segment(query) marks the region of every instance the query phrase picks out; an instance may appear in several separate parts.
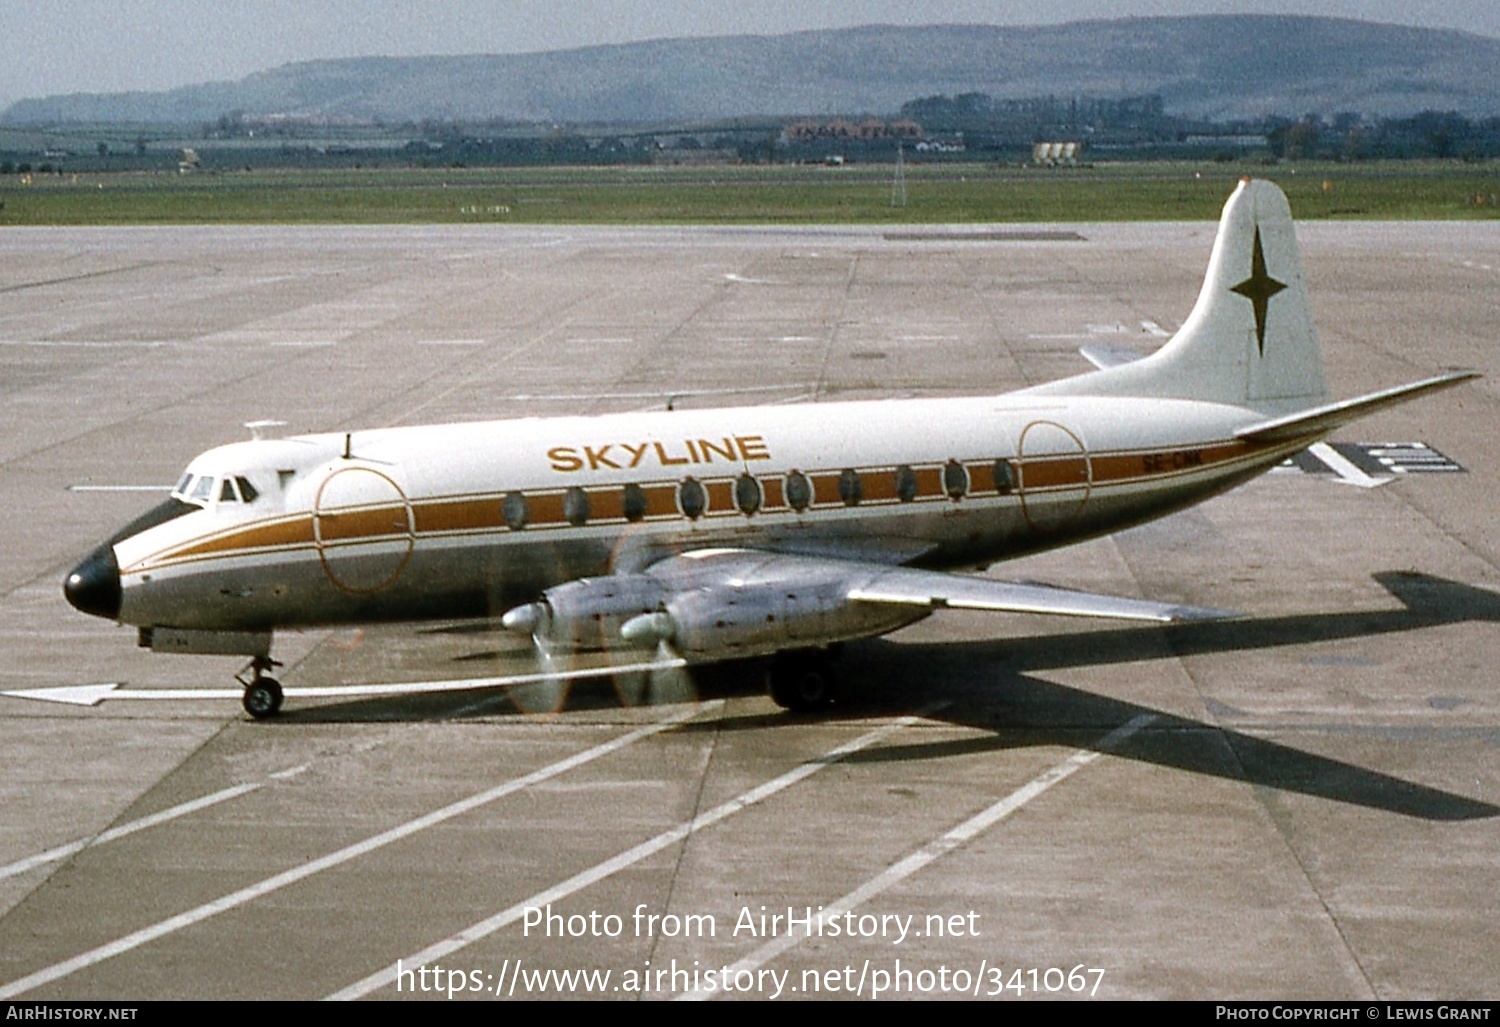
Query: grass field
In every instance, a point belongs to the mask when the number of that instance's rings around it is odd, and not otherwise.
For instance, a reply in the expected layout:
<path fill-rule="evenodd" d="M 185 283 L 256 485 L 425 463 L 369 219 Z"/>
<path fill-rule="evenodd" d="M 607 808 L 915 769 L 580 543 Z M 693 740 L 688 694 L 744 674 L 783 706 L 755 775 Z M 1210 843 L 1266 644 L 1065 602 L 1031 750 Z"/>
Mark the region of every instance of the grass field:
<path fill-rule="evenodd" d="M 0 177 L 0 225 L 217 224 L 294 223 L 320 224 L 404 223 L 917 224 L 1190 220 L 1214 219 L 1237 178 L 1249 174 L 1273 179 L 1287 191 L 1298 219 L 1500 219 L 1500 165 L 1414 162 L 1349 165 L 1128 164 L 1049 170 L 977 164 L 907 165 L 905 206 L 892 206 L 894 167 L 874 165 L 835 167 L 756 166 L 511 169 L 433 169 L 18 175 Z"/>

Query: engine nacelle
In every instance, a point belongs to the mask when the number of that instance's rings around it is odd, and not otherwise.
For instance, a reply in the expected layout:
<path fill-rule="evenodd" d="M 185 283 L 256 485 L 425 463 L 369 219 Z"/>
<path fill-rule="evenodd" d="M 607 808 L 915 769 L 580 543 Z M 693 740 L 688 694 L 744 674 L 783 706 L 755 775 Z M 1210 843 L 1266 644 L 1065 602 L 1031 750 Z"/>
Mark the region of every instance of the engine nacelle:
<path fill-rule="evenodd" d="M 650 635 L 669 642 L 683 655 L 710 660 L 761 655 L 787 649 L 824 645 L 843 640 L 883 634 L 924 618 L 928 609 L 858 602 L 847 598 L 847 586 L 840 582 L 766 591 L 757 589 L 717 588 L 678 594 L 667 601 L 665 610 L 624 625 L 625 635 L 638 643 Z"/>
<path fill-rule="evenodd" d="M 628 574 L 571 581 L 547 590 L 537 602 L 515 608 L 504 615 L 502 622 L 507 629 L 527 633 L 554 645 L 576 649 L 613 649 L 622 646 L 621 627 L 628 620 L 658 610 L 667 599 L 670 590 L 661 583 L 644 575 Z"/>

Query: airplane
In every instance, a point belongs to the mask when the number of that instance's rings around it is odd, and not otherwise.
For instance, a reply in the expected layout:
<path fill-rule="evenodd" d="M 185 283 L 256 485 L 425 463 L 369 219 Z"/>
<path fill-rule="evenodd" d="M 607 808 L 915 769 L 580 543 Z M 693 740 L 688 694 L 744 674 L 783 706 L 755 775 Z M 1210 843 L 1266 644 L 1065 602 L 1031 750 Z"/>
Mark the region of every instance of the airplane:
<path fill-rule="evenodd" d="M 215 448 L 192 460 L 168 499 L 110 537 L 67 575 L 64 596 L 78 611 L 137 627 L 140 645 L 157 651 L 245 656 L 243 706 L 254 719 L 276 716 L 284 700 L 270 654 L 275 631 L 365 623 L 481 618 L 531 638 L 539 651 L 631 653 L 644 668 L 766 657 L 770 697 L 792 711 L 819 710 L 833 699 L 838 644 L 893 631 L 947 608 L 1176 622 L 1233 615 L 1220 611 L 954 573 L 1106 534 L 1181 510 L 1252 479 L 1358 417 L 1476 378 L 1474 372 L 1454 372 L 1330 403 L 1288 201 L 1273 183 L 1245 178 L 1226 202 L 1199 298 L 1180 329 L 1152 355 L 1085 346 L 1091 372 L 997 396 L 660 411 L 387 428 L 246 441 Z"/>

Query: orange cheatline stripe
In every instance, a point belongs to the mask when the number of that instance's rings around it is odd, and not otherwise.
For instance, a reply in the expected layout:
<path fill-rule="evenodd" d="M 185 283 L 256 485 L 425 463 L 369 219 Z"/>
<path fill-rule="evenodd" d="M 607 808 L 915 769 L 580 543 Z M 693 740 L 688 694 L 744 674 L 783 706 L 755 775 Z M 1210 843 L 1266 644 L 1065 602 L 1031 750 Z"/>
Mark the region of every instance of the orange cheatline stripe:
<path fill-rule="evenodd" d="M 651 518 L 680 516 L 676 501 L 676 486 L 670 485 L 644 486 L 647 502 L 647 516 Z"/>
<path fill-rule="evenodd" d="M 702 482 L 707 492 L 709 498 L 708 511 L 710 515 L 729 513 L 738 513 L 734 498 L 732 479 L 719 480 Z"/>
<path fill-rule="evenodd" d="M 995 461 L 969 463 L 965 465 L 969 473 L 971 485 L 971 491 L 976 494 L 983 494 L 997 491 L 994 472 Z"/>
<path fill-rule="evenodd" d="M 1101 486 L 1162 479 L 1207 470 L 1272 451 L 1295 452 L 1307 442 L 1272 444 L 1234 440 L 1205 446 L 1099 454 L 1088 457 L 1066 454 L 1022 461 L 1014 457 L 1000 457 L 1016 470 L 1019 485 L 1031 490 Z M 253 525 L 194 542 L 143 561 L 139 566 L 279 547 L 316 545 L 312 515 Z M 501 493 L 489 496 L 419 500 L 411 505 L 417 535 L 499 530 L 504 524 Z M 325 543 L 371 540 L 409 534 L 406 507 L 398 503 L 373 508 L 321 513 L 318 518 L 318 534 Z M 563 490 L 527 492 L 528 528 L 566 527 Z M 859 468 L 863 504 L 891 505 L 899 502 L 895 468 Z M 623 485 L 586 488 L 592 523 L 624 522 Z M 676 499 L 679 484 L 655 483 L 641 486 L 646 499 L 646 517 L 653 519 L 682 518 Z M 814 489 L 813 509 L 845 506 L 838 487 L 843 471 L 821 470 L 805 472 Z M 918 486 L 916 502 L 947 501 L 941 463 L 911 467 Z M 734 478 L 699 480 L 709 495 L 709 514 L 739 514 L 734 498 Z M 970 497 L 997 496 L 994 459 L 963 462 L 970 475 Z M 758 477 L 764 491 L 763 512 L 787 511 L 783 474 Z"/>
<path fill-rule="evenodd" d="M 294 519 L 258 524 L 209 539 L 194 542 L 183 548 L 165 553 L 165 557 L 174 559 L 212 554 L 241 549 L 255 549 L 314 544 L 311 515 L 304 515 Z"/>
<path fill-rule="evenodd" d="M 942 479 L 942 469 L 939 465 L 929 467 L 915 467 L 914 472 L 917 483 L 916 499 L 936 498 L 944 495 Z"/>
<path fill-rule="evenodd" d="M 1025 490 L 1083 486 L 1090 483 L 1090 463 L 1081 456 L 1071 457 L 1052 457 L 1022 461 L 1020 479 Z"/>
<path fill-rule="evenodd" d="M 498 527 L 504 524 L 501 496 L 495 496 L 476 499 L 428 501 L 413 504 L 415 529 L 418 534 L 427 534 Z"/>
<path fill-rule="evenodd" d="M 896 487 L 896 476 L 894 470 L 869 473 L 861 473 L 863 501 L 874 502 L 893 501 L 898 499 Z"/>
<path fill-rule="evenodd" d="M 326 543 L 412 534 L 406 504 L 393 504 L 380 507 L 345 512 L 341 511 L 320 511 L 315 516 L 315 530 L 320 540 Z"/>
<path fill-rule="evenodd" d="M 762 486 L 764 494 L 763 510 L 768 511 L 782 510 L 788 506 L 785 498 L 783 480 L 779 476 L 762 480 Z"/>

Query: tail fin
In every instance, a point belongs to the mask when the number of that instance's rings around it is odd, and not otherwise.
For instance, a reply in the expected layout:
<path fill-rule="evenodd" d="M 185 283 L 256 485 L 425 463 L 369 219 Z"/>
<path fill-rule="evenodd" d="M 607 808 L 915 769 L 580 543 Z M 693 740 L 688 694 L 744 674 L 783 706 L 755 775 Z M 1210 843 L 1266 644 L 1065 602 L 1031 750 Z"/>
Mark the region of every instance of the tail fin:
<path fill-rule="evenodd" d="M 1225 205 L 1202 290 L 1188 319 L 1171 339 L 1151 357 L 1026 390 L 1027 394 L 1122 396 L 1193 399 L 1248 407 L 1274 417 L 1326 403 L 1327 390 L 1289 205 L 1282 191 L 1269 181 L 1244 179 Z"/>

